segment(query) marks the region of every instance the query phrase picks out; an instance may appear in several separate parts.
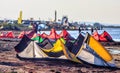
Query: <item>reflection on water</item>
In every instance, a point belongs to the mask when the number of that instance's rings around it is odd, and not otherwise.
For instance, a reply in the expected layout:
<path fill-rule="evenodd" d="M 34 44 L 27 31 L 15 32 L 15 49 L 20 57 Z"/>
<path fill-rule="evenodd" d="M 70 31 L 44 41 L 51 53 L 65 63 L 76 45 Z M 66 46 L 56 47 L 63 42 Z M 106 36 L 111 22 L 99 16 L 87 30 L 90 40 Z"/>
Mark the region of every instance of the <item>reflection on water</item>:
<path fill-rule="evenodd" d="M 120 50 L 118 50 L 108 49 L 108 51 L 112 54 L 120 54 Z"/>

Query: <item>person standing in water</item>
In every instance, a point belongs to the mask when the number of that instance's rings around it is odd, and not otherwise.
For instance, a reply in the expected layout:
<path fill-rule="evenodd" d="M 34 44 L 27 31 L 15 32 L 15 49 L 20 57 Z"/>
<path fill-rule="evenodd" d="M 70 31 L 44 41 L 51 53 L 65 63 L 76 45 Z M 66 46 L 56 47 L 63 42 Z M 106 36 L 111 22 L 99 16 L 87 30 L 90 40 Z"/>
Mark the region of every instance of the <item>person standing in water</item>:
<path fill-rule="evenodd" d="M 79 26 L 79 35 L 81 32 L 81 30 Z"/>
<path fill-rule="evenodd" d="M 91 34 L 93 34 L 94 30 L 92 26 L 91 29 Z"/>

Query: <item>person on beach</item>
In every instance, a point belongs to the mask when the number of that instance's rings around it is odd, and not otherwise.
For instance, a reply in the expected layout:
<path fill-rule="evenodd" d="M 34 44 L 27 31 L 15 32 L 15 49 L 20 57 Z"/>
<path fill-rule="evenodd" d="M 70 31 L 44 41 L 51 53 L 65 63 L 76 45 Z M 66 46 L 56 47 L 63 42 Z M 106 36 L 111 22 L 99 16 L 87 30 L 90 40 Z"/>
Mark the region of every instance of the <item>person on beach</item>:
<path fill-rule="evenodd" d="M 91 29 L 91 34 L 93 34 L 94 30 L 92 26 Z"/>
<path fill-rule="evenodd" d="M 32 27 L 33 27 L 33 31 L 37 33 L 38 29 L 38 25 L 36 24 L 31 23 Z"/>
<path fill-rule="evenodd" d="M 79 35 L 81 32 L 81 30 L 79 26 Z"/>

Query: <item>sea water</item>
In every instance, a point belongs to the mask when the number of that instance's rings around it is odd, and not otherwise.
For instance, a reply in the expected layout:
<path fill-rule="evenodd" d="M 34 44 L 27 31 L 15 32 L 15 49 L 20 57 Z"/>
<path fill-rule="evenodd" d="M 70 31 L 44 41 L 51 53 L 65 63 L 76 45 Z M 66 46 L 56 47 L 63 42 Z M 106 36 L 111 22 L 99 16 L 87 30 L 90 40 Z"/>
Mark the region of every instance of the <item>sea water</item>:
<path fill-rule="evenodd" d="M 114 41 L 118 41 L 116 42 L 120 41 L 120 28 L 105 28 L 102 30 L 98 30 L 98 33 L 101 34 L 104 32 L 102 31 L 106 31 L 110 34 Z M 79 33 L 79 31 L 77 30 L 72 30 L 74 31 L 70 30 L 67 32 L 71 34 L 70 35 L 76 39 L 78 37 Z M 111 50 L 113 49 L 109 50 L 111 52 L 109 53 L 116 54 L 120 54 L 120 50 Z M 83 30 L 81 31 L 84 36 L 86 32 L 87 32 L 91 34 L 91 30 Z M 49 35 L 50 33 L 50 31 L 41 31 L 42 34 L 44 32 Z M 62 31 L 57 31 L 57 34 L 60 34 L 61 32 Z"/>

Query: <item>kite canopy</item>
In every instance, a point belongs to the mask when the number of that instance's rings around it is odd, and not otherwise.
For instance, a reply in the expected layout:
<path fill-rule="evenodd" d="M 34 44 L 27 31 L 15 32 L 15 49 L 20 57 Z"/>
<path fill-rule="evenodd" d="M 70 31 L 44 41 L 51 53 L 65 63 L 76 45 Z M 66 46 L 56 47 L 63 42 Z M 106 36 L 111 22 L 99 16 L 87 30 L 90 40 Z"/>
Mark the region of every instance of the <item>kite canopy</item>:
<path fill-rule="evenodd" d="M 45 34 L 47 33 L 43 33 L 40 35 L 42 38 L 46 38 L 54 40 L 61 38 L 64 38 L 66 40 L 75 40 L 65 29 L 63 30 L 62 31 L 60 34 L 57 34 L 56 30 L 53 28 L 52 28 L 49 35 Z"/>
<path fill-rule="evenodd" d="M 92 33 L 94 34 L 92 35 L 95 39 L 99 41 L 100 40 L 99 36 L 100 37 L 99 33 L 96 31 Z"/>
<path fill-rule="evenodd" d="M 33 40 L 32 40 L 26 35 L 25 34 L 19 44 L 15 46 L 15 51 L 17 52 L 17 56 L 20 56 L 17 58 L 21 57 L 19 58 L 25 58 L 23 59 L 29 58 L 33 59 L 40 58 L 38 59 L 45 58 L 57 58 L 68 59 L 75 62 L 80 63 L 93 65 L 100 66 L 115 67 L 115 63 L 113 62 L 114 60 L 110 53 L 96 40 L 95 40 L 93 36 L 92 36 L 88 33 L 86 33 L 86 36 L 84 36 L 81 34 L 80 33 L 77 39 L 76 39 L 74 43 L 70 41 L 66 41 L 62 38 L 57 39 L 55 43 L 54 42 L 54 46 L 48 38 L 45 38 L 42 42 L 38 43 L 37 43 Z"/>
<path fill-rule="evenodd" d="M 15 50 L 17 53 L 18 58 L 29 59 L 29 58 L 33 59 L 40 58 L 38 59 L 43 58 L 48 58 L 55 57 L 59 58 L 57 57 L 61 58 L 61 57 L 65 59 L 67 58 L 65 56 L 64 53 L 66 54 L 65 51 L 66 53 L 65 47 L 61 40 L 58 39 L 54 45 L 54 47 L 49 40 L 48 38 L 47 40 L 47 38 L 42 41 L 42 42 L 37 44 L 35 41 L 33 41 L 25 35 L 24 35 L 22 39 L 19 44 L 15 46 Z"/>
<path fill-rule="evenodd" d="M 92 36 L 97 40 L 101 42 L 112 42 L 113 40 L 111 36 L 109 35 L 111 34 L 107 34 L 109 33 L 105 31 L 101 34 L 100 34 L 96 31 L 95 31 Z"/>
<path fill-rule="evenodd" d="M 39 42 L 40 44 L 43 40 L 40 36 L 36 36 L 36 37 L 31 40 L 33 40 Z"/>
<path fill-rule="evenodd" d="M 45 34 L 46 33 L 41 34 L 42 39 L 43 38 L 54 39 L 59 39 L 61 37 L 55 32 L 57 31 L 53 28 L 52 28 L 49 35 Z"/>
<path fill-rule="evenodd" d="M 21 34 L 18 35 L 18 38 L 23 38 L 23 37 L 26 33 L 27 32 L 23 31 L 19 33 Z"/>
<path fill-rule="evenodd" d="M 12 31 L 8 31 L 8 33 L 6 30 L 4 33 L 3 31 L 0 35 L 0 38 L 15 38 L 15 36 L 13 32 Z"/>
<path fill-rule="evenodd" d="M 67 49 L 68 47 L 69 52 L 73 54 L 75 56 L 71 56 L 70 60 L 80 63 L 86 63 L 99 66 L 102 66 L 115 67 L 115 65 L 113 61 L 113 59 L 110 53 L 96 40 L 95 40 L 88 32 L 84 38 L 81 34 L 80 34 L 76 40 L 76 42 L 72 43 L 72 44 L 68 42 L 66 44 Z"/>
<path fill-rule="evenodd" d="M 15 51 L 16 51 L 18 56 L 22 58 L 40 58 L 47 57 L 47 56 L 40 48 L 35 41 L 33 41 L 25 35 L 24 35 L 22 39 L 19 44 L 15 46 Z"/>
<path fill-rule="evenodd" d="M 110 42 L 114 40 L 112 38 L 109 33 L 108 35 L 108 33 L 109 32 L 104 31 L 100 36 L 100 41 L 106 42 Z"/>
<path fill-rule="evenodd" d="M 75 40 L 64 28 L 60 34 L 58 35 L 66 40 Z"/>

